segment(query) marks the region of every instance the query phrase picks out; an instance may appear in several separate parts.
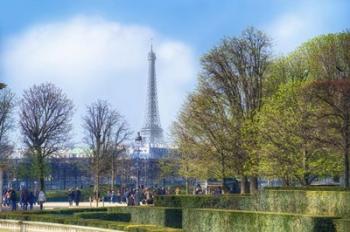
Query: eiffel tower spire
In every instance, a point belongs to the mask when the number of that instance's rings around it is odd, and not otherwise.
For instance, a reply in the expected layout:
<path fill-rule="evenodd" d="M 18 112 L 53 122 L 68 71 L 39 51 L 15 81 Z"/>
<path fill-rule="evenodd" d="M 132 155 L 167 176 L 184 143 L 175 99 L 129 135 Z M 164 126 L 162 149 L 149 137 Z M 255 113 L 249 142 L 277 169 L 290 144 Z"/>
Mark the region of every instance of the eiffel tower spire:
<path fill-rule="evenodd" d="M 149 67 L 148 74 L 147 98 L 146 110 L 144 127 L 142 128 L 141 133 L 142 137 L 143 137 L 145 142 L 149 144 L 159 144 L 163 142 L 163 131 L 161 127 L 160 118 L 158 109 L 157 88 L 156 77 L 155 66 L 156 56 L 153 51 L 153 47 L 151 42 L 150 52 L 148 54 Z"/>

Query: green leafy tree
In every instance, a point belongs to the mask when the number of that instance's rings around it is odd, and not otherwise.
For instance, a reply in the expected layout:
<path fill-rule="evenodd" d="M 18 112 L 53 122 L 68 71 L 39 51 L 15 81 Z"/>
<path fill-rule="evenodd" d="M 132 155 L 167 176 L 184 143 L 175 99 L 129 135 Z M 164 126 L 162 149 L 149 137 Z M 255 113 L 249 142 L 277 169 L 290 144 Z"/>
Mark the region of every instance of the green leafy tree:
<path fill-rule="evenodd" d="M 203 72 L 200 78 L 218 95 L 225 99 L 229 104 L 227 107 L 236 120 L 241 123 L 246 122 L 250 124 L 254 123 L 254 116 L 259 110 L 262 105 L 263 97 L 263 85 L 266 71 L 270 63 L 271 50 L 270 39 L 262 32 L 253 28 L 248 28 L 238 37 L 226 38 L 219 46 L 214 48 L 207 54 L 202 59 Z M 239 156 L 245 155 L 247 164 L 241 166 L 250 168 L 257 158 L 245 148 L 255 146 L 256 142 L 253 137 L 244 137 L 245 133 L 240 133 L 237 129 L 236 134 L 241 138 L 236 143 L 240 148 Z M 255 170 L 251 170 L 247 169 L 241 176 L 241 189 L 242 193 L 246 193 L 246 175 L 250 175 L 251 192 L 257 192 L 257 178 Z M 242 123 L 240 128 L 244 128 Z"/>
<path fill-rule="evenodd" d="M 342 79 L 340 80 L 332 80 L 316 81 L 312 83 L 304 89 L 305 94 L 310 102 L 317 107 L 313 115 L 313 119 L 317 133 L 311 134 L 310 139 L 316 140 L 328 145 L 335 152 L 341 153 L 343 157 L 344 177 L 344 183 L 345 187 L 350 187 L 349 184 L 350 163 L 349 159 L 350 145 L 350 79 Z"/>
<path fill-rule="evenodd" d="M 339 174 L 340 168 L 339 162 L 337 158 L 337 154 L 331 151 L 328 146 L 317 140 L 311 138 L 317 131 L 314 126 L 314 115 L 316 108 L 313 104 L 303 97 L 304 87 L 310 83 L 307 81 L 291 81 L 288 83 L 280 86 L 279 90 L 267 100 L 257 116 L 258 124 L 259 143 L 261 158 L 259 165 L 259 170 L 261 174 L 267 177 L 277 177 L 282 179 L 285 185 L 289 185 L 296 182 L 303 185 L 309 185 L 316 177 Z"/>

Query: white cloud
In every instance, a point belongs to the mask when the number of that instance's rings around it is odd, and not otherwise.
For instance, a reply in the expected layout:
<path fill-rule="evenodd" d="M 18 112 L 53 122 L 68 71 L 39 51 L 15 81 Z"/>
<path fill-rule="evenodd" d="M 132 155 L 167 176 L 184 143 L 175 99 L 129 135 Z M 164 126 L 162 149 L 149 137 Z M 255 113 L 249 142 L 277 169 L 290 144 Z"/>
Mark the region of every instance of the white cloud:
<path fill-rule="evenodd" d="M 293 9 L 289 8 L 287 12 L 282 12 L 278 15 L 269 23 L 264 26 L 264 27 L 267 32 L 273 39 L 274 47 L 277 54 L 287 54 L 308 40 L 320 34 L 333 32 L 340 29 L 334 27 L 332 23 L 336 20 L 336 14 L 342 14 L 342 10 L 335 6 L 332 1 L 306 1 L 302 2 L 296 1 Z"/>
<path fill-rule="evenodd" d="M 126 25 L 96 17 L 78 16 L 62 22 L 57 22 L 35 25 L 23 32 L 7 39 L 2 59 L 2 63 L 5 79 L 9 86 L 21 95 L 22 90 L 28 88 L 32 85 L 44 82 L 52 82 L 63 89 L 75 103 L 77 110 L 75 118 L 75 130 L 80 136 L 80 120 L 86 105 L 97 99 L 106 99 L 126 117 L 134 130 L 139 130 L 142 125 L 144 117 L 148 67 L 147 55 L 150 44 L 150 38 L 154 38 L 154 46 L 157 57 L 157 64 L 158 92 L 161 120 L 164 128 L 167 129 L 180 106 L 196 75 L 196 63 L 190 47 L 182 42 L 169 39 L 147 27 L 135 25 Z"/>

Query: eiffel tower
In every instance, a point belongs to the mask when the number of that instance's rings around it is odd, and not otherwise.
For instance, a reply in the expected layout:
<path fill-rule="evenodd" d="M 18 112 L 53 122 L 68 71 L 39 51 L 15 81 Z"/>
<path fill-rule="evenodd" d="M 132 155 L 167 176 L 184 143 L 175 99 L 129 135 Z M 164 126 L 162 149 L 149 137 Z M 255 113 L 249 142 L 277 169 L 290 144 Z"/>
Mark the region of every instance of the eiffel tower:
<path fill-rule="evenodd" d="M 150 53 L 149 51 L 148 56 L 149 66 L 148 75 L 147 98 L 145 121 L 144 126 L 141 131 L 141 135 L 144 143 L 152 145 L 163 144 L 163 130 L 161 127 L 160 118 L 158 109 L 157 88 L 156 77 L 155 66 L 156 56 L 151 45 Z"/>

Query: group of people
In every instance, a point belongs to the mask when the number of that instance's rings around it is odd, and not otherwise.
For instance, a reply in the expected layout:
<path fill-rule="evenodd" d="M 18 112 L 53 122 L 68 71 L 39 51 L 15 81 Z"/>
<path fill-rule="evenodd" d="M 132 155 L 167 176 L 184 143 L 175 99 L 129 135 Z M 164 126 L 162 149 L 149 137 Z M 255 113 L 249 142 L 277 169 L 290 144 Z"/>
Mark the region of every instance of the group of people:
<path fill-rule="evenodd" d="M 215 195 L 216 196 L 224 194 L 224 191 L 222 187 L 220 186 L 218 186 L 213 189 L 209 188 L 209 187 L 204 191 L 201 186 L 202 185 L 198 184 L 197 185 L 194 190 L 194 195 L 211 194 Z"/>
<path fill-rule="evenodd" d="M 81 192 L 78 187 L 75 190 L 71 189 L 68 190 L 68 198 L 69 206 L 72 206 L 74 202 L 76 206 L 79 206 L 79 204 L 81 200 Z"/>
<path fill-rule="evenodd" d="M 145 188 L 144 186 L 139 186 L 139 188 L 137 189 L 133 189 L 125 193 L 125 199 L 128 206 L 141 205 L 139 204 L 148 205 L 153 204 L 153 198 L 154 192 L 153 194 L 153 189 L 149 188 Z"/>
<path fill-rule="evenodd" d="M 142 184 L 138 189 L 132 188 L 120 188 L 120 189 L 116 191 L 112 190 L 108 191 L 107 195 L 103 198 L 105 202 L 116 203 L 123 203 L 128 205 L 129 206 L 137 205 L 142 204 L 153 204 L 153 196 L 155 191 L 151 188 L 145 188 Z"/>
<path fill-rule="evenodd" d="M 32 210 L 34 205 L 37 204 L 39 205 L 41 210 L 43 209 L 43 205 L 46 201 L 46 197 L 44 192 L 40 191 L 36 193 L 33 191 L 28 190 L 28 188 L 22 187 L 17 193 L 14 188 L 5 189 L 2 195 L 3 205 L 5 207 L 9 207 L 12 211 L 16 211 L 18 209 L 18 205 L 19 203 L 19 208 L 23 210 Z"/>

